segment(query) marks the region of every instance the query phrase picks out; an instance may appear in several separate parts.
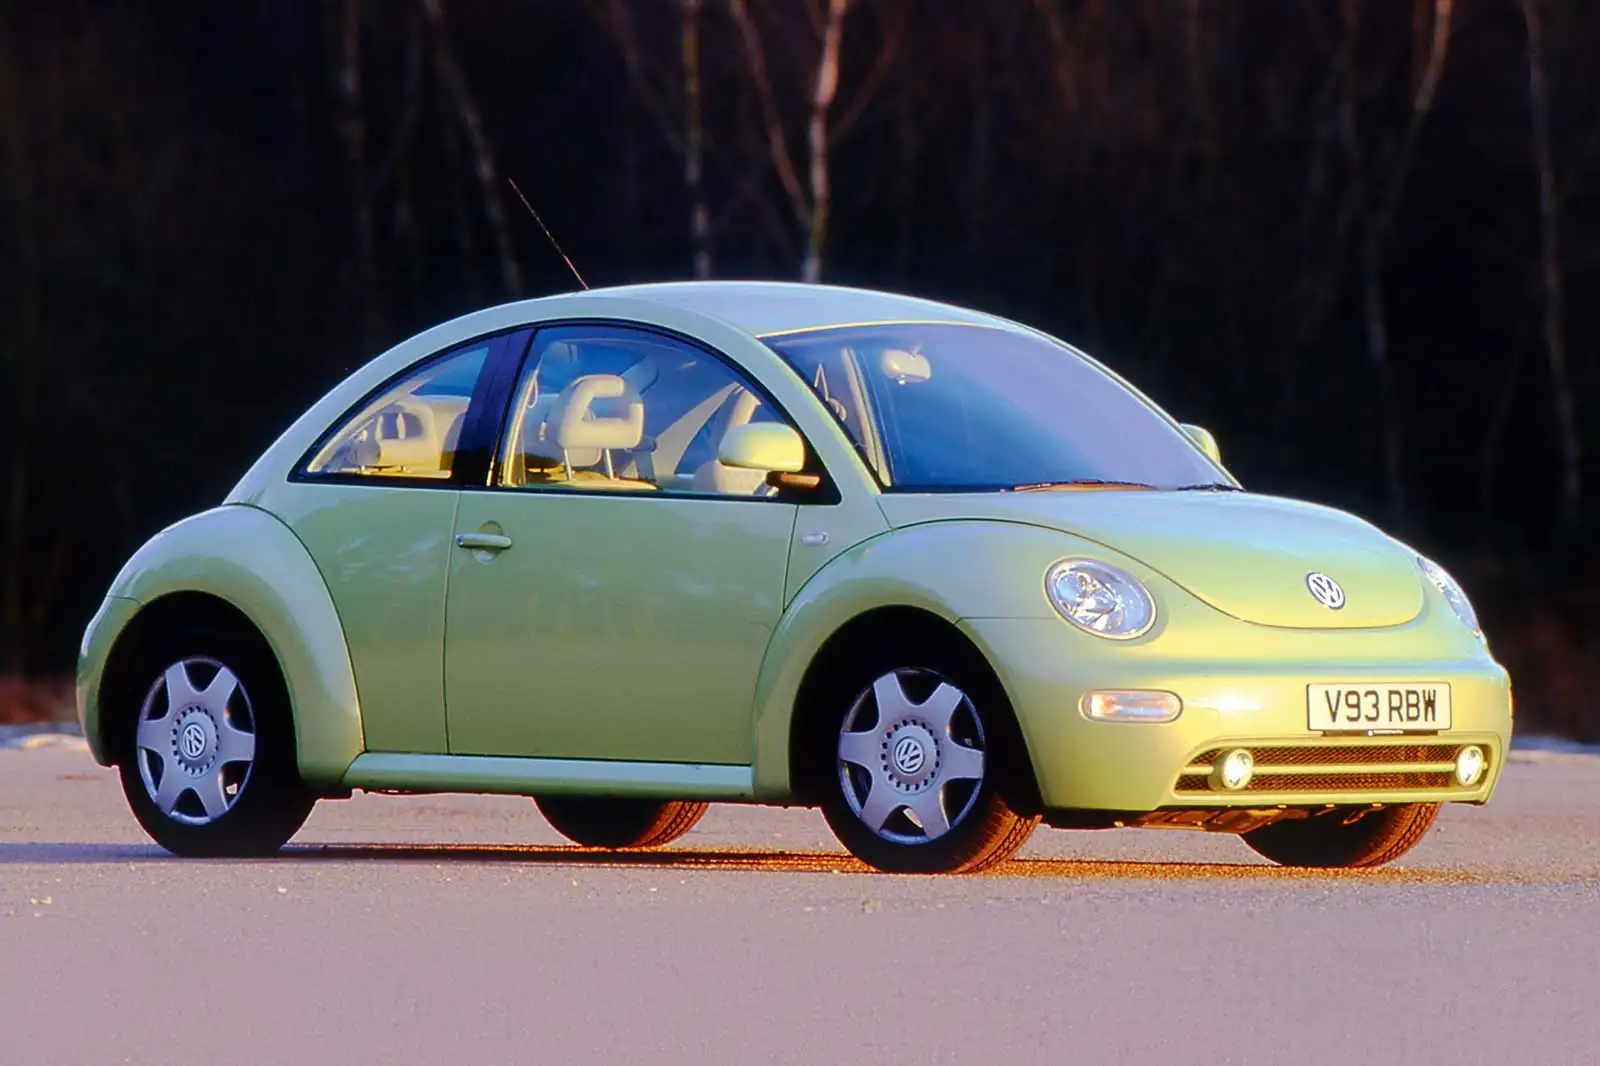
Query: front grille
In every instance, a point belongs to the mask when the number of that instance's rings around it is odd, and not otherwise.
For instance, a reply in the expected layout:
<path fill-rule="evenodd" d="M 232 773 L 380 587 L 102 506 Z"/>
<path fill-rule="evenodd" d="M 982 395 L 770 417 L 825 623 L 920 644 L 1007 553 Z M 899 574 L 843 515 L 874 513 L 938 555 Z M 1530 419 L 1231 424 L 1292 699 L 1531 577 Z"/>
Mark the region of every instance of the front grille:
<path fill-rule="evenodd" d="M 1403 764 L 1423 762 L 1453 762 L 1461 745 L 1442 744 L 1366 745 L 1276 747 L 1250 748 L 1256 767 L 1302 765 L 1342 765 Z M 1196 757 L 1192 763 L 1209 765 L 1227 749 L 1213 748 Z M 1249 748 L 1248 743 L 1237 746 Z"/>
<path fill-rule="evenodd" d="M 1256 772 L 1245 788 L 1232 793 L 1211 787 L 1210 778 L 1213 763 L 1228 749 L 1219 747 L 1202 752 L 1186 766 L 1177 781 L 1175 792 L 1182 794 L 1202 793 L 1213 796 L 1282 793 L 1371 792 L 1389 790 L 1459 790 L 1453 775 L 1454 761 L 1463 744 L 1391 744 L 1271 746 L 1256 747 L 1244 741 L 1236 746 L 1251 751 Z M 1489 747 L 1479 744 L 1490 755 Z"/>

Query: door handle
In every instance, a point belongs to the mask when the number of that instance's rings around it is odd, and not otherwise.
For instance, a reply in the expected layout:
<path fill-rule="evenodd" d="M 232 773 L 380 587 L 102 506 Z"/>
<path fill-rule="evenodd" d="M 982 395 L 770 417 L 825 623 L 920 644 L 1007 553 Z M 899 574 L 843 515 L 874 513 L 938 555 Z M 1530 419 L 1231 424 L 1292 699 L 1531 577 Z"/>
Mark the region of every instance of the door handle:
<path fill-rule="evenodd" d="M 508 536 L 490 533 L 477 532 L 456 534 L 455 543 L 458 548 L 469 550 L 483 550 L 496 551 L 508 549 L 512 546 L 512 539 Z"/>

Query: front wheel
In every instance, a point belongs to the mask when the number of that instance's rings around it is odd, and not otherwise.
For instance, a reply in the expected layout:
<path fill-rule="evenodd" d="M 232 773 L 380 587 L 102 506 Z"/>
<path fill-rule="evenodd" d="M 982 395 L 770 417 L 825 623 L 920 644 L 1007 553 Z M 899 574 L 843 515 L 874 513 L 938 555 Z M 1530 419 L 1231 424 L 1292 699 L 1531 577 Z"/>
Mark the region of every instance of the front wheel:
<path fill-rule="evenodd" d="M 1413 848 L 1433 825 L 1440 807 L 1438 803 L 1395 804 L 1381 808 L 1339 807 L 1301 819 L 1274 822 L 1242 834 L 1243 841 L 1256 852 L 1279 865 L 1318 868 L 1360 868 L 1381 866 L 1394 860 Z"/>
<path fill-rule="evenodd" d="M 904 665 L 879 665 L 863 672 L 848 704 L 833 716 L 821 716 L 832 737 L 825 738 L 832 780 L 823 782 L 822 810 L 833 832 L 853 855 L 881 871 L 901 873 L 970 873 L 1008 860 L 1026 842 L 1040 819 L 1018 815 L 1006 798 L 1003 777 L 1017 765 L 1002 699 L 975 672 L 917 664 L 920 656 Z"/>
<path fill-rule="evenodd" d="M 276 852 L 302 826 L 316 800 L 298 777 L 293 729 L 285 686 L 270 653 L 236 633 L 220 627 L 176 629 L 151 642 L 129 674 L 130 688 L 112 696 L 123 704 L 119 772 L 124 793 L 135 817 L 153 840 L 168 851 L 185 857 L 262 856 Z"/>

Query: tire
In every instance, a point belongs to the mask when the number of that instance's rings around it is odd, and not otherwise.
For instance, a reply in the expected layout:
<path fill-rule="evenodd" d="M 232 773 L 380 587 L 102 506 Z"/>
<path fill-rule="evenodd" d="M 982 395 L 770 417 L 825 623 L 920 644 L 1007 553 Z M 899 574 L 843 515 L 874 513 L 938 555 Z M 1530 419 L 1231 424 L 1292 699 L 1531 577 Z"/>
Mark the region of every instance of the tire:
<path fill-rule="evenodd" d="M 546 819 L 562 835 L 583 846 L 616 850 L 656 848 L 674 841 L 692 829 L 708 809 L 709 803 L 689 801 L 662 801 L 630 798 L 575 796 L 536 797 L 535 802 Z"/>
<path fill-rule="evenodd" d="M 266 856 L 277 852 L 305 822 L 316 800 L 298 777 L 293 722 L 285 686 L 276 662 L 257 634 L 241 632 L 240 626 L 183 624 L 159 633 L 139 650 L 117 689 L 106 694 L 117 711 L 115 743 L 123 792 L 136 819 L 151 838 L 168 851 L 183 857 Z"/>
<path fill-rule="evenodd" d="M 861 657 L 824 691 L 808 748 L 814 761 L 807 775 L 820 789 L 821 808 L 832 831 L 855 858 L 888 873 L 974 873 L 1010 859 L 1026 842 L 1039 822 L 1039 814 L 1022 815 L 1014 801 L 1028 760 L 1007 701 L 985 666 L 940 641 L 892 643 Z"/>
<path fill-rule="evenodd" d="M 1411 803 L 1378 808 L 1342 807 L 1304 819 L 1279 821 L 1242 834 L 1243 841 L 1257 853 L 1280 865 L 1316 868 L 1371 868 L 1389 863 L 1413 848 L 1433 825 L 1441 805 L 1437 803 Z"/>

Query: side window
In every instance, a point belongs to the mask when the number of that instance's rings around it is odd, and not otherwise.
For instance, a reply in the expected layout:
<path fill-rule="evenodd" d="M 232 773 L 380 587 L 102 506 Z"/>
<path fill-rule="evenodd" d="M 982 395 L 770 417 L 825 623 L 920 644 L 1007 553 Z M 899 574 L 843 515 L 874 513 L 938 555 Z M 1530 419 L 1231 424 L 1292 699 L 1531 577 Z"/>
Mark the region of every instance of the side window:
<path fill-rule="evenodd" d="M 492 346 L 487 341 L 429 361 L 366 405 L 331 436 L 305 469 L 308 476 L 353 475 L 374 477 L 449 479 L 472 393 Z"/>
<path fill-rule="evenodd" d="M 718 444 L 730 428 L 750 422 L 779 421 L 781 417 L 741 373 L 699 348 L 645 331 L 615 326 L 566 326 L 538 332 L 514 394 L 498 464 L 498 483 L 513 487 L 757 496 L 772 496 L 764 471 L 729 468 L 716 461 Z"/>

